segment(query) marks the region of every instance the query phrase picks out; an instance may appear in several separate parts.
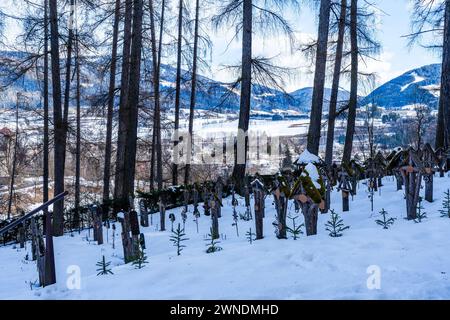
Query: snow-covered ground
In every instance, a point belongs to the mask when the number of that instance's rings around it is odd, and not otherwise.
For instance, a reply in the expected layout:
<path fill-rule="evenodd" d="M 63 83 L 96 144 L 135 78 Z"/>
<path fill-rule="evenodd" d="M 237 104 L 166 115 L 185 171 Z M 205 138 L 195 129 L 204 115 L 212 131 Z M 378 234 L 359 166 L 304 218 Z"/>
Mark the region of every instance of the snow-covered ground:
<path fill-rule="evenodd" d="M 371 213 L 366 186 L 361 183 L 358 194 L 350 204 L 351 212 L 341 213 L 341 195 L 335 191 L 332 196 L 332 206 L 350 227 L 341 238 L 330 238 L 324 226 L 330 215 L 319 215 L 318 236 L 308 237 L 303 235 L 297 240 L 277 240 L 272 224 L 275 214 L 271 197 L 267 198 L 264 226 L 265 239 L 249 244 L 245 235 L 251 226 L 254 231 L 254 222 L 239 221 L 239 238 L 233 226 L 231 200 L 225 198 L 220 220 L 221 246 L 223 251 L 207 254 L 204 238 L 209 230 L 210 218 L 202 215 L 199 221 L 200 233 L 196 232 L 191 209 L 186 224 L 187 246 L 178 257 L 169 239 L 171 223 L 167 221 L 167 232 L 157 232 L 158 215 L 153 216 L 153 226 L 141 230 L 146 236 L 148 263 L 143 269 L 136 269 L 130 264 L 124 266 L 120 236 L 116 232 L 115 243 L 117 247 L 113 250 L 111 228 L 102 247 L 86 240 L 88 231 L 55 239 L 57 274 L 57 284 L 46 288 L 37 288 L 29 285 L 37 279 L 35 262 L 26 261 L 25 257 L 30 251 L 30 245 L 25 249 L 20 249 L 15 246 L 0 247 L 0 299 L 7 299 L 366 299 L 450 299 L 450 256 L 447 251 L 450 246 L 450 219 L 440 217 L 439 211 L 444 191 L 450 187 L 450 177 L 435 178 L 435 202 L 423 204 L 429 217 L 420 223 L 405 220 L 405 203 L 402 191 L 396 191 L 393 179 L 388 177 L 383 180 L 385 185 L 375 197 L 375 211 Z M 382 208 L 386 209 L 391 217 L 398 218 L 389 230 L 385 230 L 375 223 Z M 97 276 L 96 263 L 101 260 L 103 254 L 111 263 L 113 275 Z M 81 289 L 69 289 L 66 282 L 72 283 L 78 269 L 81 273 Z M 366 285 L 378 275 L 379 270 L 379 289 Z M 170 211 L 174 213 L 179 223 L 181 208 Z M 243 201 L 240 200 L 239 212 L 244 213 Z M 292 204 L 289 210 L 289 215 L 296 215 Z"/>

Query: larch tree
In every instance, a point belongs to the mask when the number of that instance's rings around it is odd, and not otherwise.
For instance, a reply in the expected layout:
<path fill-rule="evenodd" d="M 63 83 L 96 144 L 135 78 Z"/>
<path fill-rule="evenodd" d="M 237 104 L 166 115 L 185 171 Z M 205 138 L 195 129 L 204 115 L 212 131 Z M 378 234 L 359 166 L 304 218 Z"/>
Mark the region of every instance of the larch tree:
<path fill-rule="evenodd" d="M 275 66 L 271 65 L 268 59 L 253 57 L 252 52 L 253 33 L 257 30 L 262 31 L 262 33 L 273 32 L 280 30 L 284 33 L 292 40 L 293 33 L 289 23 L 283 18 L 282 13 L 283 9 L 290 5 L 296 7 L 297 1 L 293 0 L 289 1 L 273 0 L 268 1 L 252 0 L 229 0 L 220 5 L 219 11 L 213 18 L 213 22 L 217 28 L 224 25 L 234 25 L 236 28 L 235 38 L 241 35 L 242 41 L 242 57 L 240 67 L 240 76 L 238 80 L 240 87 L 240 105 L 237 138 L 237 143 L 235 147 L 234 164 L 232 178 L 235 183 L 238 190 L 242 191 L 247 162 L 248 152 L 248 133 L 251 107 L 252 85 L 255 82 L 265 82 L 272 86 L 279 87 L 279 83 L 282 78 L 276 73 L 283 70 Z"/>
<path fill-rule="evenodd" d="M 320 5 L 319 25 L 318 34 L 314 80 L 312 102 L 311 108 L 310 123 L 308 132 L 307 147 L 308 151 L 318 156 L 319 150 L 322 121 L 322 116 L 325 82 L 328 44 L 329 26 L 331 7 L 331 0 L 321 0 Z"/>
<path fill-rule="evenodd" d="M 131 57 L 129 83 L 128 107 L 130 113 L 128 123 L 128 135 L 126 141 L 125 175 L 126 181 L 125 187 L 122 196 L 132 197 L 134 198 L 135 174 L 137 145 L 137 132 L 140 91 L 141 67 L 142 41 L 143 6 L 143 0 L 133 0 L 134 5 L 133 16 L 133 29 L 132 34 Z"/>
<path fill-rule="evenodd" d="M 112 150 L 112 142 L 113 120 L 114 108 L 115 102 L 116 80 L 118 53 L 118 41 L 119 33 L 120 13 L 121 1 L 119 0 L 115 0 L 114 16 L 112 40 L 110 74 L 108 94 L 107 117 L 105 148 L 105 157 L 103 177 L 103 202 L 104 210 L 108 210 L 110 197 L 111 166 Z"/>
<path fill-rule="evenodd" d="M 358 101 L 359 84 L 367 82 L 370 84 L 377 74 L 366 72 L 362 69 L 367 66 L 367 60 L 373 60 L 380 51 L 381 46 L 375 38 L 376 28 L 374 27 L 376 16 L 376 9 L 372 3 L 366 2 L 358 2 L 358 0 L 351 0 L 350 11 L 350 16 L 348 20 L 350 28 L 350 53 L 344 53 L 344 57 L 350 55 L 350 61 L 349 66 L 345 66 L 343 72 L 350 73 L 350 96 L 349 101 L 346 107 L 338 112 L 340 115 L 345 109 L 347 112 L 346 132 L 342 162 L 349 162 L 351 159 L 354 142 L 353 144 L 356 128 L 356 121 Z"/>
<path fill-rule="evenodd" d="M 62 110 L 61 87 L 60 56 L 58 17 L 57 0 L 49 0 L 50 39 L 52 86 L 54 137 L 54 195 L 64 192 L 64 179 L 65 147 L 65 137 L 66 135 Z M 64 231 L 64 201 L 62 200 L 54 204 L 53 209 L 53 236 L 62 236 Z"/>
<path fill-rule="evenodd" d="M 353 146 L 353 141 L 355 130 L 356 116 L 356 112 L 358 100 L 358 19 L 358 0 L 351 0 L 350 15 L 350 31 L 351 53 L 351 72 L 350 95 L 347 123 L 347 127 L 344 148 L 344 152 L 342 160 L 343 163 L 350 163 Z"/>
<path fill-rule="evenodd" d="M 125 0 L 125 12 L 123 32 L 122 57 L 120 88 L 119 115 L 118 124 L 117 152 L 114 191 L 114 198 L 116 202 L 115 206 L 128 206 L 128 196 L 126 192 L 125 182 L 126 184 L 125 170 L 126 146 L 128 133 L 129 115 L 128 103 L 129 85 L 130 56 L 131 44 L 132 21 L 133 7 L 133 0 Z"/>
<path fill-rule="evenodd" d="M 184 183 L 185 185 L 189 184 L 190 173 L 191 161 L 193 141 L 193 127 L 195 107 L 196 102 L 197 82 L 198 51 L 199 37 L 199 24 L 200 0 L 196 0 L 195 3 L 194 35 L 193 51 L 192 76 L 191 83 L 190 106 L 189 110 L 188 131 L 188 141 L 186 163 L 185 168 Z"/>
<path fill-rule="evenodd" d="M 163 185 L 162 158 L 161 131 L 161 111 L 160 88 L 160 76 L 161 60 L 165 19 L 165 15 L 166 5 L 165 0 L 162 0 L 159 31 L 159 41 L 156 37 L 156 27 L 155 18 L 156 14 L 153 0 L 149 0 L 150 21 L 151 35 L 152 68 L 153 89 L 154 101 L 154 114 L 152 138 L 152 146 L 150 172 L 150 179 L 151 189 L 153 189 L 155 177 L 155 168 L 156 170 L 156 180 L 158 189 L 162 189 Z"/>
<path fill-rule="evenodd" d="M 338 28 L 338 36 L 336 42 L 336 46 L 332 80 L 332 84 L 329 107 L 328 118 L 328 125 L 325 158 L 325 163 L 329 166 L 331 166 L 333 157 L 334 135 L 336 115 L 336 111 L 338 103 L 339 87 L 341 76 L 343 55 L 347 13 L 347 0 L 341 0 L 339 11 Z"/>
<path fill-rule="evenodd" d="M 173 139 L 174 147 L 174 151 L 172 169 L 172 184 L 177 186 L 178 182 L 178 163 L 177 146 L 179 142 L 179 128 L 180 106 L 181 102 L 180 98 L 181 92 L 181 74 L 182 56 L 183 34 L 183 22 L 184 2 L 183 0 L 179 0 L 178 6 L 178 23 L 177 46 L 177 62 L 176 69 L 175 92 L 175 106 L 174 135 Z"/>

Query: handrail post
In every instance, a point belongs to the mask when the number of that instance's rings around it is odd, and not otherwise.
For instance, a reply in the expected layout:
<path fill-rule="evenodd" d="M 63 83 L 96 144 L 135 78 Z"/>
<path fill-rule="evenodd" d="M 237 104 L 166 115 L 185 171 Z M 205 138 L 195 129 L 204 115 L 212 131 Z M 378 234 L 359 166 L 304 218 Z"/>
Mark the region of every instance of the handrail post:
<path fill-rule="evenodd" d="M 44 262 L 45 262 L 44 280 L 43 287 L 56 283 L 56 276 L 55 265 L 54 252 L 52 222 L 51 214 L 49 210 L 45 210 L 45 216 L 46 232 L 45 237 L 46 241 Z"/>
<path fill-rule="evenodd" d="M 56 283 L 55 261 L 54 256 L 53 234 L 52 225 L 52 218 L 49 210 L 45 210 L 45 224 L 46 234 L 45 236 L 46 240 L 44 260 L 45 264 L 44 275 L 44 283 L 42 283 L 43 287 Z M 66 191 L 57 195 L 52 199 L 44 203 L 30 212 L 24 216 L 12 222 L 8 225 L 0 230 L 0 235 L 7 232 L 15 227 L 21 223 L 31 218 L 42 210 L 47 208 L 51 205 L 64 198 L 69 192 Z"/>

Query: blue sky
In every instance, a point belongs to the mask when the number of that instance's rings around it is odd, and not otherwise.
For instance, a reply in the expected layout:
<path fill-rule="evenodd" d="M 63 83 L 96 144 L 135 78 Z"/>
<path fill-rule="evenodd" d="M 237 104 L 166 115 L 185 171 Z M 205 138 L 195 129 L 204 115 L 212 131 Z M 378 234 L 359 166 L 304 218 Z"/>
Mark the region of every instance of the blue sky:
<path fill-rule="evenodd" d="M 401 37 L 410 33 L 410 0 L 374 0 L 380 10 L 380 20 L 378 25 L 373 27 L 378 28 L 377 36 L 383 47 L 382 52 L 377 61 L 372 61 L 364 68 L 368 70 L 377 72 L 378 76 L 377 84 L 379 85 L 414 68 L 433 63 L 438 63 L 440 59 L 438 55 L 416 45 L 411 48 L 407 48 L 407 39 Z M 287 82 L 287 90 L 292 91 L 303 87 L 312 85 L 313 79 L 304 57 L 299 53 L 291 54 L 286 40 L 279 36 L 263 40 L 257 34 L 253 48 L 255 53 L 270 56 L 278 56 L 277 64 L 288 66 L 295 68 L 294 77 Z M 230 39 L 231 32 L 227 33 L 223 30 L 219 34 L 215 33 L 212 35 L 214 44 L 213 57 L 213 71 L 214 77 L 226 81 L 230 80 L 234 77 L 221 69 L 220 64 L 236 64 L 240 58 L 240 42 L 234 41 L 225 52 L 226 44 Z M 311 9 L 304 7 L 300 13 L 290 12 L 286 14 L 301 39 L 307 39 L 316 35 L 317 31 L 316 17 Z M 345 89 L 349 84 L 344 82 L 342 85 Z"/>
<path fill-rule="evenodd" d="M 411 48 L 407 48 L 407 39 L 401 37 L 410 32 L 410 6 L 411 0 L 372 0 L 380 10 L 379 20 L 374 28 L 378 29 L 377 36 L 383 47 L 382 52 L 377 61 L 369 61 L 367 66 L 361 66 L 367 71 L 376 72 L 378 76 L 377 86 L 401 74 L 414 68 L 433 63 L 439 63 L 441 59 L 438 55 L 416 45 Z M 254 56 L 276 57 L 274 62 L 279 65 L 293 68 L 292 77 L 286 80 L 286 90 L 291 91 L 312 85 L 313 80 L 312 71 L 304 56 L 301 52 L 292 52 L 287 38 L 281 35 L 264 36 L 255 33 L 253 47 Z M 203 71 L 205 75 L 220 81 L 232 81 L 237 77 L 224 69 L 222 65 L 234 65 L 239 64 L 241 55 L 241 45 L 239 41 L 232 41 L 233 30 L 222 29 L 217 32 L 211 28 L 206 28 L 213 42 L 213 48 L 210 71 Z M 302 6 L 299 13 L 290 11 L 284 13 L 286 19 L 290 21 L 299 40 L 303 42 L 316 37 L 317 30 L 316 13 L 306 6 Z M 10 13 L 17 13 L 21 11 L 22 0 L 0 0 L 0 8 Z M 17 24 L 7 24 L 9 40 L 14 43 L 15 36 L 20 32 Z M 174 15 L 176 12 L 176 1 L 172 0 L 169 4 Z M 173 57 L 164 59 L 163 63 L 173 63 Z M 348 83 L 344 80 L 341 84 L 343 88 L 348 88 Z M 369 92 L 360 91 L 361 95 Z M 185 0 L 192 3 L 193 0 Z"/>

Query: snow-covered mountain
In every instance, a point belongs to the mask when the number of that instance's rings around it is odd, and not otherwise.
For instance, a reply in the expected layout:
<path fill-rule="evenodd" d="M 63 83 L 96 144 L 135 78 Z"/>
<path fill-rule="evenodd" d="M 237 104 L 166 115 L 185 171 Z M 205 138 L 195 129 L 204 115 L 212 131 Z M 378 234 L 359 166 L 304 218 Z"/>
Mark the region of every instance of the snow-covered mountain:
<path fill-rule="evenodd" d="M 400 108 L 416 104 L 426 104 L 432 108 L 437 109 L 439 98 L 439 89 L 441 77 L 441 64 L 431 64 L 409 71 L 398 77 L 386 83 L 379 87 L 366 97 L 361 100 L 361 105 L 365 105 L 370 103 L 374 103 L 379 106 L 389 109 L 396 108 Z"/>
<path fill-rule="evenodd" d="M 359 101 L 361 106 L 371 103 L 375 103 L 379 106 L 389 109 L 413 105 L 419 103 L 425 103 L 436 110 L 438 103 L 441 68 L 440 64 L 433 64 L 412 70 L 384 84 Z M 26 68 L 28 62 L 19 66 L 13 62 L 26 60 L 26 54 L 21 52 L 0 51 L 0 108 L 15 108 L 17 91 L 23 93 L 29 97 L 28 102 L 29 107 L 39 107 L 41 103 L 41 83 L 34 71 L 29 73 L 12 83 L 10 77 L 11 71 L 20 68 Z M 290 93 L 256 84 L 253 87 L 252 102 L 252 112 L 263 112 L 269 115 L 283 113 L 296 114 L 301 113 L 306 114 L 310 111 L 313 91 L 312 87 L 303 88 Z M 214 80 L 204 76 L 199 76 L 196 103 L 198 109 L 236 112 L 239 108 L 239 85 L 235 86 Z M 104 104 L 109 76 L 108 63 L 106 57 L 97 57 L 85 60 L 82 66 L 83 105 Z M 162 64 L 161 83 L 163 106 L 167 109 L 172 108 L 174 104 L 176 69 L 172 66 Z M 181 99 L 182 108 L 188 108 L 190 100 L 190 73 L 184 70 L 182 74 L 183 80 Z M 151 61 L 144 61 L 141 89 L 149 94 L 152 86 L 148 76 L 151 69 Z M 324 112 L 327 112 L 330 98 L 331 90 L 326 87 L 324 99 Z M 350 95 L 345 91 L 339 91 L 339 102 L 346 102 Z M 65 63 L 62 59 L 61 64 Z"/>
<path fill-rule="evenodd" d="M 0 51 L 0 108 L 15 108 L 17 91 L 29 96 L 28 103 L 29 107 L 39 107 L 41 103 L 41 79 L 37 79 L 35 72 L 29 72 L 19 79 L 11 81 L 11 71 L 16 70 L 19 61 L 26 60 L 27 54 L 20 52 Z M 282 112 L 287 112 L 291 114 L 300 113 L 308 113 L 311 107 L 312 88 L 305 88 L 289 93 L 255 84 L 252 89 L 252 110 L 266 112 L 270 115 Z M 235 86 L 231 84 L 221 82 L 199 75 L 196 102 L 196 108 L 206 110 L 235 111 L 239 110 L 239 85 Z M 105 102 L 105 96 L 109 76 L 108 63 L 104 57 L 86 59 L 82 65 L 82 92 L 84 100 L 83 105 L 101 104 Z M 161 72 L 161 84 L 163 104 L 167 110 L 172 108 L 174 104 L 176 69 L 172 66 L 163 64 Z M 190 81 L 191 76 L 189 72 L 183 70 L 182 74 L 183 82 L 181 96 L 181 108 L 188 108 L 190 100 Z M 151 70 L 151 61 L 144 61 L 141 89 L 145 92 L 151 90 L 151 84 L 148 71 Z M 325 95 L 325 101 L 324 110 L 327 110 L 330 92 L 327 88 Z M 343 90 L 340 94 L 340 100 L 347 100 L 348 94 Z M 65 62 L 62 60 L 60 65 L 64 66 Z M 64 75 L 61 80 L 64 82 Z"/>
<path fill-rule="evenodd" d="M 291 93 L 293 97 L 298 103 L 301 108 L 306 111 L 310 111 L 312 98 L 313 94 L 313 87 L 307 87 L 295 91 Z M 331 95 L 331 89 L 325 87 L 324 96 L 324 100 L 323 111 L 328 112 L 329 103 Z M 338 102 L 340 103 L 348 101 L 349 97 L 349 93 L 346 91 L 340 90 L 338 96 Z"/>

